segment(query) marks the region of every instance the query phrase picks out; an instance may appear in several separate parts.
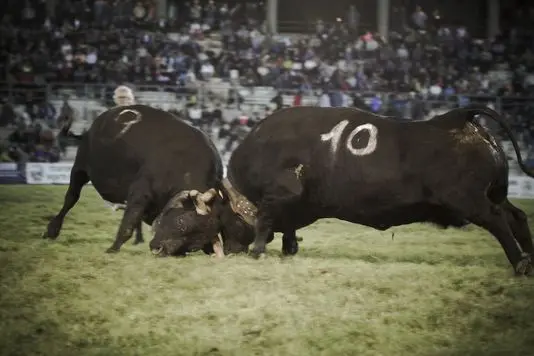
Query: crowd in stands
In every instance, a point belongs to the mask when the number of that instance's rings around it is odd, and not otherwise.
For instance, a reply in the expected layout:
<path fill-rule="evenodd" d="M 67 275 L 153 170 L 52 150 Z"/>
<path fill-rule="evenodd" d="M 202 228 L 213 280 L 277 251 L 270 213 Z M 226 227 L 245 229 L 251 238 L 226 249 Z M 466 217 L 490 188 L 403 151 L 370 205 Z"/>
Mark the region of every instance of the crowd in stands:
<path fill-rule="evenodd" d="M 22 9 L 16 1 L 6 1 L 0 27 L 0 80 L 20 88 L 35 88 L 50 83 L 106 83 L 113 87 L 124 83 L 173 85 L 177 94 L 194 93 L 197 84 L 217 78 L 247 87 L 272 86 L 281 92 L 263 112 L 244 116 L 238 110 L 228 118 L 221 117 L 221 106 L 232 105 L 239 107 L 239 101 L 219 102 L 207 109 L 198 103 L 188 107 L 188 119 L 231 140 L 228 149 L 246 132 L 246 128 L 272 110 L 282 106 L 281 95 L 289 91 L 296 94 L 292 105 L 299 105 L 303 94 L 316 94 L 318 106 L 356 106 L 375 112 L 420 120 L 429 110 L 428 102 L 448 102 L 450 108 L 473 102 L 490 104 L 488 96 L 499 97 L 499 107 L 516 131 L 522 131 L 524 141 L 531 142 L 534 132 L 530 117 L 534 117 L 534 106 L 528 98 L 534 95 L 534 8 L 519 12 L 515 28 L 506 29 L 497 37 L 490 39 L 474 39 L 462 26 L 449 26 L 437 11 L 428 14 L 419 7 L 406 19 L 393 27 L 387 40 L 353 22 L 341 20 L 331 25 L 318 21 L 315 33 L 296 37 L 271 36 L 266 29 L 264 5 L 260 2 L 240 4 L 210 0 L 204 1 L 194 0 L 160 17 L 154 0 L 58 0 L 54 16 L 48 16 L 45 1 L 29 0 Z M 4 103 L 0 116 L 0 126 L 13 123 L 17 128 L 9 142 L 26 142 L 12 146 L 23 147 L 21 151 L 6 150 L 14 157 L 24 152 L 32 159 L 57 159 L 40 153 L 43 122 L 51 129 L 58 127 L 57 119 L 67 117 L 48 104 L 45 97 L 29 97 L 22 90 Z M 221 40 L 221 49 L 209 49 L 202 43 L 216 32 Z M 355 93 L 379 92 L 366 103 Z M 24 105 L 23 115 L 12 109 L 16 105 Z M 23 124 L 34 134 L 21 135 Z M 26 115 L 26 122 L 15 119 Z M 168 33 L 178 34 L 171 38 Z"/>

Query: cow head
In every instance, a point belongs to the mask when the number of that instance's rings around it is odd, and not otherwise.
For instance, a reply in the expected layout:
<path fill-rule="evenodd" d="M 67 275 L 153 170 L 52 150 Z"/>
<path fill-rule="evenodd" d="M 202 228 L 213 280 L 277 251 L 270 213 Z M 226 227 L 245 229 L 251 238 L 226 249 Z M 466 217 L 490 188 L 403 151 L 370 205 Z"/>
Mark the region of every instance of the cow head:
<path fill-rule="evenodd" d="M 216 201 L 218 196 L 216 189 L 211 189 L 203 193 L 201 193 L 195 190 L 183 191 L 174 196 L 166 205 L 153 223 L 153 228 L 154 236 L 150 243 L 150 248 L 153 254 L 160 256 L 177 255 L 182 255 L 187 252 L 197 250 L 209 245 L 211 250 L 219 257 L 224 257 L 222 241 L 218 234 L 220 227 L 220 223 L 218 217 L 218 213 L 213 209 L 213 205 Z"/>
<path fill-rule="evenodd" d="M 221 232 L 224 242 L 224 253 L 235 253 L 248 252 L 248 246 L 254 241 L 254 229 L 256 220 L 257 208 L 245 197 L 234 188 L 229 180 L 226 177 L 223 181 L 224 195 L 221 211 L 219 216 L 221 224 Z"/>

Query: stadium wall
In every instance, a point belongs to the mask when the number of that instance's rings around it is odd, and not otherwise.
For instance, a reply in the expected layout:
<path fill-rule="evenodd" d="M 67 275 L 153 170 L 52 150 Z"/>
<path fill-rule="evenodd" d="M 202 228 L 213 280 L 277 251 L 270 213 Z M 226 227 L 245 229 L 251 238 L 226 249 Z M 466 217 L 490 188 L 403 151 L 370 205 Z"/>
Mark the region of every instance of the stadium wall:
<path fill-rule="evenodd" d="M 19 184 L 42 185 L 65 185 L 69 184 L 70 178 L 70 171 L 74 162 L 59 162 L 57 163 L 29 163 L 25 164 L 9 163 L 0 163 L 0 184 Z M 510 174 L 509 179 L 508 197 L 512 198 L 527 199 L 534 199 L 534 179 L 525 175 Z"/>

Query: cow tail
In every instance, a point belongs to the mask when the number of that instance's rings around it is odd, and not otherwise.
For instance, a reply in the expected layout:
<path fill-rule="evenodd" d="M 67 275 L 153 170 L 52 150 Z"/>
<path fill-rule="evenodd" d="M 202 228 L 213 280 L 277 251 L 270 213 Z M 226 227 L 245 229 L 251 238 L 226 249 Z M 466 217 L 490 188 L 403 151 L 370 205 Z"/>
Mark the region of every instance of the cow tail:
<path fill-rule="evenodd" d="M 82 140 L 84 136 L 83 134 L 81 135 L 77 135 L 73 133 L 70 130 L 67 135 L 67 136 L 75 139 L 79 141 L 81 141 Z"/>
<path fill-rule="evenodd" d="M 522 171 L 527 175 L 534 178 L 534 173 L 529 170 L 524 163 L 521 154 L 519 146 L 515 137 L 510 127 L 503 119 L 501 115 L 494 110 L 490 108 L 483 106 L 475 106 L 471 107 L 467 107 L 460 110 L 465 110 L 471 114 L 471 120 L 469 121 L 474 121 L 474 117 L 479 114 L 483 114 L 490 118 L 498 124 L 504 130 L 511 141 L 516 154 L 518 164 Z"/>
<path fill-rule="evenodd" d="M 78 141 L 81 141 L 84 135 L 77 135 L 73 133 L 70 129 L 70 126 L 66 125 L 63 125 L 60 130 L 59 134 L 64 137 L 71 138 L 72 138 Z"/>

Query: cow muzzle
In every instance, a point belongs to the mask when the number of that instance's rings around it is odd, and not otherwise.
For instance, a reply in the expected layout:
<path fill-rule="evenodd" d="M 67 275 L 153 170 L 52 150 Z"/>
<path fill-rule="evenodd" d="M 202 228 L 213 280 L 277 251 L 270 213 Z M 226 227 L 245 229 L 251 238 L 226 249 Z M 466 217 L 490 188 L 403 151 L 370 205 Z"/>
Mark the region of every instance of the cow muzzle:
<path fill-rule="evenodd" d="M 183 244 L 178 242 L 172 241 L 166 240 L 168 241 L 162 241 L 159 246 L 151 246 L 150 250 L 152 255 L 155 257 L 160 257 L 177 256 L 182 254 L 181 249 L 183 248 Z"/>
<path fill-rule="evenodd" d="M 151 251 L 152 255 L 159 257 L 165 256 L 164 249 L 162 246 L 156 249 L 152 249 Z"/>

